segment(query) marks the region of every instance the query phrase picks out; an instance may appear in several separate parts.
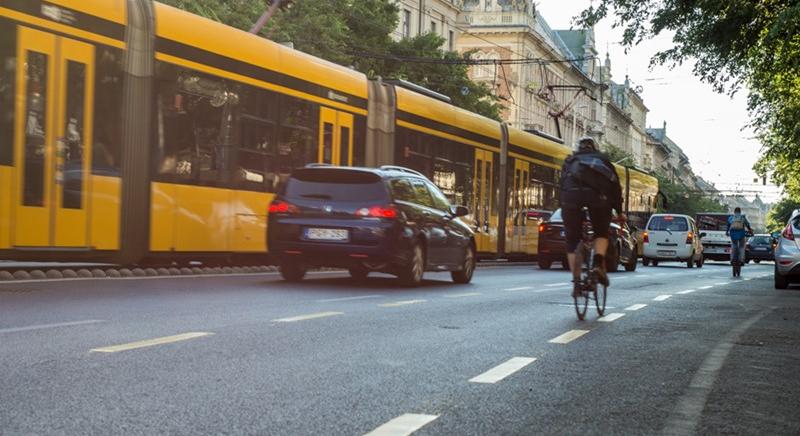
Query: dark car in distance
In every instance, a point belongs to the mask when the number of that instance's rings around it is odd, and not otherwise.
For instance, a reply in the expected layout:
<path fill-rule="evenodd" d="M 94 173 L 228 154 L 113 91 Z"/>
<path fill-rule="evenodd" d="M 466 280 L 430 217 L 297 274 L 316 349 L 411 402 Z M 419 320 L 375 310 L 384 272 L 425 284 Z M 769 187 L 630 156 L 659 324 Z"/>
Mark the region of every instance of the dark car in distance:
<path fill-rule="evenodd" d="M 770 234 L 756 234 L 747 241 L 746 248 L 746 262 L 753 261 L 759 264 L 761 260 L 770 261 L 774 260 L 774 253 L 775 241 Z"/>
<path fill-rule="evenodd" d="M 566 244 L 561 209 L 557 209 L 549 219 L 539 225 L 539 234 L 537 258 L 537 263 L 541 269 L 550 269 L 554 262 L 560 262 L 563 269 L 569 269 L 566 256 Z M 619 224 L 611 222 L 609 232 L 609 247 L 606 259 L 606 270 L 613 273 L 618 270 L 620 264 L 624 265 L 626 271 L 634 271 L 637 266 L 638 249 L 636 240 L 627 224 Z"/>
<path fill-rule="evenodd" d="M 450 271 L 454 282 L 470 283 L 476 264 L 476 249 L 473 231 L 458 218 L 469 214 L 469 210 L 462 206 L 452 206 L 445 195 L 429 180 L 418 172 L 401 167 L 385 166 L 378 169 L 312 165 L 294 171 L 269 207 L 268 239 L 270 251 L 278 262 L 283 278 L 289 281 L 300 281 L 310 267 L 338 267 L 348 269 L 354 279 L 364 279 L 372 270 L 396 275 L 405 285 L 415 286 L 420 283 L 425 271 Z"/>

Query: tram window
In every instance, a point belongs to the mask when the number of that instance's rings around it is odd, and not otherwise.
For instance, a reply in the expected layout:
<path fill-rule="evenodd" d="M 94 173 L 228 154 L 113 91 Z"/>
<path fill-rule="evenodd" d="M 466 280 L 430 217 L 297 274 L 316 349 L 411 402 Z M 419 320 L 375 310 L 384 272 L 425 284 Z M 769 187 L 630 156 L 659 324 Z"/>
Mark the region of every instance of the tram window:
<path fill-rule="evenodd" d="M 16 30 L 9 20 L 0 19 L 0 34 L 4 35 L 0 40 L 0 165 L 13 165 L 14 108 L 15 96 L 16 62 Z"/>
<path fill-rule="evenodd" d="M 119 49 L 97 46 L 96 52 L 93 131 L 92 172 L 96 174 L 118 176 L 121 165 L 121 142 L 123 81 L 122 76 L 122 53 Z"/>
<path fill-rule="evenodd" d="M 85 96 L 86 65 L 69 59 L 66 70 L 67 75 L 66 82 L 66 113 L 64 119 L 62 148 L 60 152 L 63 159 L 63 169 L 64 177 L 62 203 L 63 208 L 82 209 L 82 200 L 84 148 L 84 118 Z"/>
<path fill-rule="evenodd" d="M 270 166 L 270 161 L 274 158 L 277 127 L 271 123 L 251 119 L 243 117 L 241 123 L 241 145 L 238 151 L 238 164 L 236 172 L 237 187 L 245 189 L 273 192 L 278 182 L 272 172 L 267 170 Z"/>
<path fill-rule="evenodd" d="M 277 179 L 281 184 L 287 180 L 293 169 L 301 167 L 309 163 L 317 162 L 317 140 L 319 107 L 311 102 L 283 95 L 281 99 L 281 120 L 279 136 L 274 162 L 271 163 L 271 171 L 277 175 Z"/>
<path fill-rule="evenodd" d="M 25 73 L 27 86 L 25 106 L 26 110 L 25 123 L 25 153 L 23 174 L 24 192 L 23 202 L 24 206 L 44 206 L 45 148 L 47 98 L 48 94 L 47 84 L 48 80 L 49 60 L 47 55 L 29 50 L 27 54 L 27 60 Z"/>
<path fill-rule="evenodd" d="M 218 150 L 220 143 L 220 132 L 223 116 L 223 107 L 235 93 L 229 93 L 224 82 L 214 77 L 186 69 L 181 69 L 165 63 L 160 63 L 158 74 L 159 81 L 160 149 L 160 161 L 157 173 L 177 181 L 195 181 L 201 184 L 216 185 L 220 178 Z"/>
<path fill-rule="evenodd" d="M 355 115 L 354 118 L 353 143 L 353 166 L 365 166 L 366 142 L 366 117 L 359 115 Z"/>

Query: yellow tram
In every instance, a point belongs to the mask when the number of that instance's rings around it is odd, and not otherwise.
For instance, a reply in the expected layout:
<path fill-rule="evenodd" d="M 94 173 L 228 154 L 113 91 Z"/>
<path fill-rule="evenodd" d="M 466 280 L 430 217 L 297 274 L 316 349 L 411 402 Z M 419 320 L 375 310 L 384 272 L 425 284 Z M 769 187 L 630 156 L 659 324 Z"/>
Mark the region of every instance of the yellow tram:
<path fill-rule="evenodd" d="M 95 260 L 131 264 L 147 259 L 183 260 L 216 258 L 258 260 L 267 254 L 267 206 L 292 169 L 313 162 L 358 166 L 401 165 L 419 170 L 440 186 L 454 203 L 466 205 L 474 212 L 466 218 L 476 231 L 477 250 L 484 255 L 535 255 L 538 222 L 527 219 L 528 209 L 554 209 L 558 203 L 557 183 L 561 164 L 571 150 L 555 138 L 520 131 L 395 84 L 368 80 L 364 75 L 218 23 L 148 0 L 0 0 L 0 258 L 22 260 Z M 635 170 L 619 167 L 629 215 L 652 213 L 658 188 L 655 179 Z"/>

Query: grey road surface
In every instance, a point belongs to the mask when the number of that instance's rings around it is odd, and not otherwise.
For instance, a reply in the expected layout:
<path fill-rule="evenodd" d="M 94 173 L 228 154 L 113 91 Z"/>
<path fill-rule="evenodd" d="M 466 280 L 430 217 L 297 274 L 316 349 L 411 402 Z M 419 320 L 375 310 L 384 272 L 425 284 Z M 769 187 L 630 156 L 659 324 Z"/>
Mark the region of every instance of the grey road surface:
<path fill-rule="evenodd" d="M 478 269 L 472 285 L 453 285 L 446 274 L 429 274 L 422 288 L 400 288 L 389 276 L 376 276 L 357 284 L 341 273 L 316 273 L 300 284 L 287 284 L 274 274 L 209 277 L 80 280 L 0 285 L 0 434 L 195 434 L 344 435 L 435 434 L 439 435 L 554 434 L 800 434 L 800 286 L 777 292 L 771 285 L 772 264 L 746 266 L 740 279 L 731 279 L 729 266 L 710 264 L 699 270 L 669 264 L 613 274 L 606 317 L 600 320 L 591 308 L 586 322 L 575 319 L 566 272 L 511 266 Z"/>

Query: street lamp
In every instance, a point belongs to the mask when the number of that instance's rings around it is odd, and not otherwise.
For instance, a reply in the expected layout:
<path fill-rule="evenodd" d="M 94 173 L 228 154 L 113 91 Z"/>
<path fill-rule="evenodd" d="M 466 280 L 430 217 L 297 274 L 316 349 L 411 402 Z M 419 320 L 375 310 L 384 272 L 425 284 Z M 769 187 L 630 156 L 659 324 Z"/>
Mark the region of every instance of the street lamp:
<path fill-rule="evenodd" d="M 573 147 L 575 147 L 575 143 L 577 139 L 576 129 L 577 129 L 576 123 L 577 119 L 577 110 L 580 109 L 585 109 L 589 107 L 585 104 L 574 107 L 573 108 L 573 122 L 572 137 L 572 141 Z"/>

